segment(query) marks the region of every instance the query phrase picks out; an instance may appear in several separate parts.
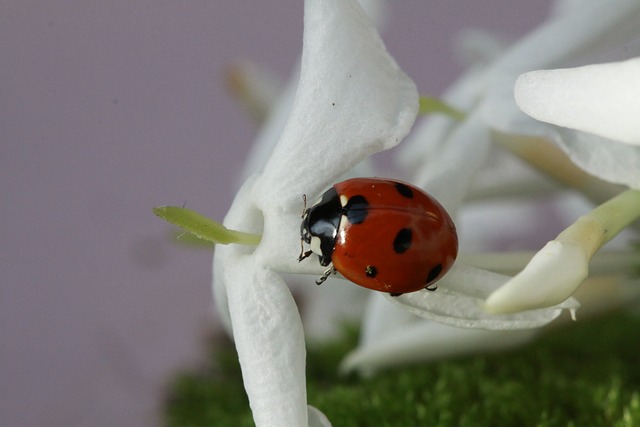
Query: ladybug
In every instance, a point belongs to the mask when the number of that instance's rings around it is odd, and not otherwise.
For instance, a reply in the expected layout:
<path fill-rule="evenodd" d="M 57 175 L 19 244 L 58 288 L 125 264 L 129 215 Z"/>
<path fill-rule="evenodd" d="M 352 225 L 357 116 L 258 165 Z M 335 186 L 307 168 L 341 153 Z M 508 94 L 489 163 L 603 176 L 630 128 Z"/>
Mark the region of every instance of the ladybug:
<path fill-rule="evenodd" d="M 311 208 L 304 207 L 301 226 L 301 244 L 303 248 L 297 260 L 301 261 L 313 254 L 317 255 L 322 266 L 331 266 L 316 283 L 320 284 L 337 271 L 347 279 L 363 287 L 382 292 L 387 292 L 394 296 L 423 289 L 436 290 L 432 285 L 449 270 L 456 258 L 458 245 L 455 225 L 446 211 L 434 198 L 415 186 L 396 180 L 376 178 L 354 178 L 337 183 L 327 190 Z M 310 250 L 304 252 L 304 243 L 309 244 Z"/>

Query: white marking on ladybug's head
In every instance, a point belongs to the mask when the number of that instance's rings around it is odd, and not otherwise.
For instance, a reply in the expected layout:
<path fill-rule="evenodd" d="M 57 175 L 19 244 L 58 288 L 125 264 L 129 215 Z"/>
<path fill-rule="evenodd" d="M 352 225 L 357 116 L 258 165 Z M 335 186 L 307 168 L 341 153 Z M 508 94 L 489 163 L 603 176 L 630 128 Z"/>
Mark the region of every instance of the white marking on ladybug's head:
<path fill-rule="evenodd" d="M 321 249 L 321 239 L 317 236 L 311 236 L 311 239 L 309 244 L 310 246 L 310 250 L 314 253 L 318 255 L 323 255 Z"/>
<path fill-rule="evenodd" d="M 340 196 L 340 202 L 342 207 L 345 207 L 348 201 L 348 197 L 346 195 L 342 194 Z"/>

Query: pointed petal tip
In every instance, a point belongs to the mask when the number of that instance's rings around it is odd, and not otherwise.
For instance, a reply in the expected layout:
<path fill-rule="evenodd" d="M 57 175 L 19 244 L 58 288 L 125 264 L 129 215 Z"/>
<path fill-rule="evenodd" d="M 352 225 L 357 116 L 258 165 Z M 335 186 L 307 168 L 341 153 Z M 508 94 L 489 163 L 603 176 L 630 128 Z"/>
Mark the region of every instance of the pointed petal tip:
<path fill-rule="evenodd" d="M 565 243 L 558 241 L 551 241 L 536 254 L 522 271 L 490 295 L 481 306 L 489 314 L 504 314 L 551 307 L 567 301 L 580 285 L 588 277 L 588 261 L 583 249 L 578 245 Z"/>
<path fill-rule="evenodd" d="M 590 133 L 619 142 L 640 147 L 640 129 L 637 125 L 637 112 L 640 107 L 640 57 L 624 61 L 562 69 L 530 71 L 519 76 L 516 81 L 514 89 L 514 97 L 517 105 L 524 113 L 539 121 Z"/>

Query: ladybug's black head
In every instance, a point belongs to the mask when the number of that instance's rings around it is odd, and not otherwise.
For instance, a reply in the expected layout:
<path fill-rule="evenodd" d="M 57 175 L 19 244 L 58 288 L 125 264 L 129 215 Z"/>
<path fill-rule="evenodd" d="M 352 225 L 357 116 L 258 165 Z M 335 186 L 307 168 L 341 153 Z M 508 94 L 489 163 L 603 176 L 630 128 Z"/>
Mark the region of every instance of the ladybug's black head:
<path fill-rule="evenodd" d="M 341 216 L 342 209 L 337 191 L 332 187 L 324 193 L 319 201 L 313 206 L 304 210 L 300 231 L 301 231 L 301 239 L 310 246 L 311 251 L 319 256 L 321 265 L 324 266 L 330 265 Z"/>
<path fill-rule="evenodd" d="M 310 227 L 309 222 L 310 224 L 310 208 L 305 208 L 304 212 L 303 212 L 301 225 L 300 230 L 301 237 L 304 242 L 308 244 L 312 243 L 311 242 L 311 235 L 309 231 Z"/>

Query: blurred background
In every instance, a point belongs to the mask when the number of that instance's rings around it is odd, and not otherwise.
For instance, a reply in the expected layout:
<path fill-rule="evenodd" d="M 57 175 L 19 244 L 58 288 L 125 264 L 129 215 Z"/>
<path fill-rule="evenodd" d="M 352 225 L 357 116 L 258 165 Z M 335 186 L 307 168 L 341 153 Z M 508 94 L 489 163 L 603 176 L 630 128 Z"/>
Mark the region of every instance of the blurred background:
<path fill-rule="evenodd" d="M 163 204 L 183 204 L 221 221 L 232 200 L 240 168 L 258 129 L 231 95 L 224 76 L 237 61 L 250 60 L 269 69 L 285 83 L 302 47 L 302 0 L 185 1 L 135 0 L 102 2 L 68 1 L 4 0 L 0 2 L 0 268 L 0 426 L 136 426 L 157 424 L 168 382 L 177 370 L 195 366 L 204 356 L 205 339 L 218 329 L 210 288 L 211 251 L 182 248 L 169 242 L 167 225 L 153 215 L 150 208 Z M 451 51 L 460 29 L 484 28 L 511 41 L 530 30 L 547 16 L 550 1 L 479 0 L 472 2 L 405 0 L 390 2 L 388 19 L 382 34 L 389 50 L 423 94 L 438 95 L 464 68 Z"/>

